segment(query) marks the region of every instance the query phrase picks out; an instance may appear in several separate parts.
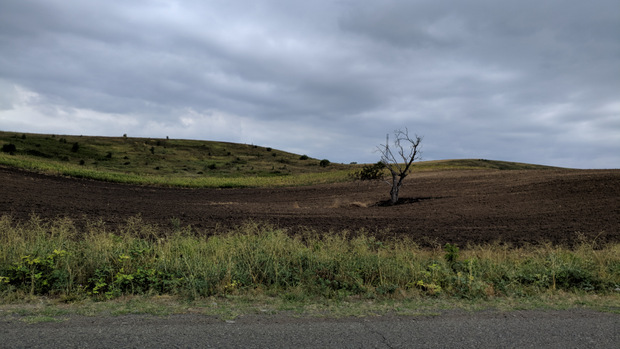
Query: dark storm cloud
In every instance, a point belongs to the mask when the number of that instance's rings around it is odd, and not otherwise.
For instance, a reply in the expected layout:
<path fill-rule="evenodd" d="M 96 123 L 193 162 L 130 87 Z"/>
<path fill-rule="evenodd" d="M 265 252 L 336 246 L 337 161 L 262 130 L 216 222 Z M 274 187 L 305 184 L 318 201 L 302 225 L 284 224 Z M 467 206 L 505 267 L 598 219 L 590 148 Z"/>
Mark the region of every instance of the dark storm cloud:
<path fill-rule="evenodd" d="M 183 137 L 261 143 L 340 161 L 375 162 L 374 146 L 395 128 L 407 127 L 425 136 L 425 158 L 481 157 L 582 167 L 618 167 L 617 146 L 620 142 L 620 39 L 620 5 L 615 1 L 399 1 L 317 1 L 309 2 L 275 1 L 30 1 L 2 0 L 0 7 L 0 129 L 62 133 L 61 125 L 69 125 L 79 133 Z"/>

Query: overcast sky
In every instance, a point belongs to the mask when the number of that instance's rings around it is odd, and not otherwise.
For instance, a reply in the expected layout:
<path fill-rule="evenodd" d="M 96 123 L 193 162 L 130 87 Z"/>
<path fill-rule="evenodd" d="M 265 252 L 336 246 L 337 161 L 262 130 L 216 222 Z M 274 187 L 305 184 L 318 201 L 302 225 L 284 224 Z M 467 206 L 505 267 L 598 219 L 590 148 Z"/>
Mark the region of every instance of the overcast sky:
<path fill-rule="evenodd" d="M 0 0 L 0 130 L 39 133 L 183 138 L 228 141 L 268 146 L 337 162 L 376 162 L 379 158 L 374 148 L 396 129 L 404 128 L 423 137 L 423 159 L 482 158 L 581 168 L 620 168 L 620 2 L 616 0 L 518 0 L 341 1 L 245 0 L 149 0 Z"/>

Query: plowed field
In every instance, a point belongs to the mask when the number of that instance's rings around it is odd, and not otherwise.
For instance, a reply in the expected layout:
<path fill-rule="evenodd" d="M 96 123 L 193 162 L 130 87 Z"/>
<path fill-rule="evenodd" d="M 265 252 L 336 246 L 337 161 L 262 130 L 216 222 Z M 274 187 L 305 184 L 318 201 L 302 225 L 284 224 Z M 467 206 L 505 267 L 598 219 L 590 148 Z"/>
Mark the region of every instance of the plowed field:
<path fill-rule="evenodd" d="M 599 242 L 620 242 L 620 170 L 541 170 L 507 171 L 476 170 L 421 172 L 411 174 L 400 192 L 404 203 L 394 206 L 381 206 L 376 204 L 388 198 L 389 186 L 383 182 L 359 182 L 289 188 L 223 189 L 184 189 L 135 186 L 43 175 L 0 166 L 0 215 L 8 214 L 19 220 L 28 220 L 33 213 L 45 219 L 68 216 L 78 222 L 101 220 L 112 226 L 123 223 L 130 217 L 140 214 L 144 221 L 158 225 L 165 231 L 177 226 L 191 225 L 198 233 L 210 234 L 234 227 L 248 221 L 267 222 L 294 233 L 309 230 L 319 233 L 348 230 L 354 234 L 362 228 L 379 239 L 410 237 L 423 246 L 439 246 L 450 241 L 461 246 L 498 241 L 516 246 L 549 242 L 556 244 L 571 244 L 582 237 L 595 238 Z"/>

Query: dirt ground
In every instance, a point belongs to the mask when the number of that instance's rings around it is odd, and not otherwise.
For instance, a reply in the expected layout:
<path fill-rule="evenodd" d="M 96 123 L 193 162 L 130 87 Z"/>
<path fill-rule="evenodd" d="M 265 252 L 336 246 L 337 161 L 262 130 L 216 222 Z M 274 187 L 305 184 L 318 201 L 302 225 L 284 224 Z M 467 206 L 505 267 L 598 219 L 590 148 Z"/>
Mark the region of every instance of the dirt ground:
<path fill-rule="evenodd" d="M 78 222 L 101 219 L 110 225 L 122 224 L 130 217 L 140 214 L 143 220 L 169 230 L 179 223 L 183 226 L 191 225 L 197 232 L 207 234 L 228 229 L 249 221 L 266 222 L 294 233 L 309 229 L 322 233 L 345 230 L 355 233 L 362 228 L 379 239 L 410 237 L 423 246 L 434 247 L 450 242 L 461 246 L 498 241 L 516 246 L 549 242 L 556 244 L 571 244 L 583 237 L 602 243 L 620 241 L 620 170 L 543 170 L 505 171 L 477 170 L 422 172 L 411 174 L 400 192 L 405 203 L 389 207 L 376 205 L 389 197 L 389 186 L 383 182 L 359 182 L 289 188 L 225 189 L 184 189 L 135 186 L 43 175 L 0 166 L 0 215 L 10 215 L 19 220 L 28 220 L 32 212 L 43 218 L 69 217 Z"/>

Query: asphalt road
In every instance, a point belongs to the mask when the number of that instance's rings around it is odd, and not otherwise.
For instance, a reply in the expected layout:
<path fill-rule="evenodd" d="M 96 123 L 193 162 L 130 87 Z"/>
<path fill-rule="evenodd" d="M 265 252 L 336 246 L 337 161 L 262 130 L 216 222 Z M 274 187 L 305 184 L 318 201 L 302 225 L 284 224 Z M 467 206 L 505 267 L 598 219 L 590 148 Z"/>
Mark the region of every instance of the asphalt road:
<path fill-rule="evenodd" d="M 303 317 L 299 318 L 281 315 L 247 315 L 232 321 L 223 321 L 213 317 L 198 315 L 177 315 L 162 317 L 143 315 L 131 315 L 112 317 L 93 317 L 71 316 L 59 322 L 44 322 L 29 324 L 16 317 L 0 318 L 0 348 L 448 348 L 620 348 L 620 315 L 583 310 L 543 311 L 483 312 L 469 313 L 450 311 L 437 316 L 390 316 L 336 319 Z"/>

